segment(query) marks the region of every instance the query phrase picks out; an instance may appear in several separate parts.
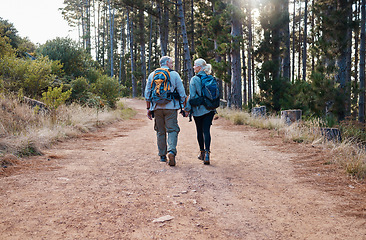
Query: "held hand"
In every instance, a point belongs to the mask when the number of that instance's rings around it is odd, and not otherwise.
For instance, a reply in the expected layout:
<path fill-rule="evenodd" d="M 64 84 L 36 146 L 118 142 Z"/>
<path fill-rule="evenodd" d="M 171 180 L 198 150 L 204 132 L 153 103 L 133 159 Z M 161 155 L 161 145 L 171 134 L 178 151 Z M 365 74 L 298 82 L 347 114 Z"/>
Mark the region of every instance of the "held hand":
<path fill-rule="evenodd" d="M 184 110 L 181 110 L 180 113 L 183 117 L 188 117 L 189 114 L 190 113 Z"/>
<path fill-rule="evenodd" d="M 152 120 L 152 112 L 149 110 L 147 110 L 147 116 L 149 120 Z"/>

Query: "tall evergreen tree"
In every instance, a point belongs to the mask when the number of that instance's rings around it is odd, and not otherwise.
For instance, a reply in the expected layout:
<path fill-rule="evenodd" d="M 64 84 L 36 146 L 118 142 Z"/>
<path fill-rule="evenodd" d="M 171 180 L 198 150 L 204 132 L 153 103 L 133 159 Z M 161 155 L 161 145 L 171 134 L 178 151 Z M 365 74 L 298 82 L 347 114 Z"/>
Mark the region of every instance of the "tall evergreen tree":
<path fill-rule="evenodd" d="M 359 111 L 358 118 L 361 123 L 365 122 L 365 48 L 366 38 L 365 34 L 366 14 L 366 0 L 362 0 L 361 7 L 361 26 L 360 47 L 360 76 L 360 84 L 359 105 Z"/>
<path fill-rule="evenodd" d="M 232 36 L 231 44 L 231 74 L 232 72 L 231 79 L 231 102 L 234 107 L 238 109 L 242 109 L 242 92 L 241 69 L 240 46 L 240 40 L 243 34 L 241 16 L 240 12 L 241 8 L 238 0 L 232 0 L 233 10 L 232 14 L 231 27 L 231 38 Z"/>
<path fill-rule="evenodd" d="M 303 43 L 303 53 L 302 58 L 303 76 L 303 81 L 306 81 L 307 62 L 307 30 L 308 20 L 307 22 L 308 16 L 308 0 L 305 0 L 304 18 L 304 26 Z"/>
<path fill-rule="evenodd" d="M 181 25 L 182 35 L 183 39 L 184 57 L 184 62 L 186 63 L 187 75 L 188 79 L 191 79 L 193 76 L 193 71 L 192 64 L 188 42 L 186 27 L 185 22 L 183 7 L 182 0 L 178 0 L 177 3 L 178 8 L 179 12 L 179 17 Z"/>

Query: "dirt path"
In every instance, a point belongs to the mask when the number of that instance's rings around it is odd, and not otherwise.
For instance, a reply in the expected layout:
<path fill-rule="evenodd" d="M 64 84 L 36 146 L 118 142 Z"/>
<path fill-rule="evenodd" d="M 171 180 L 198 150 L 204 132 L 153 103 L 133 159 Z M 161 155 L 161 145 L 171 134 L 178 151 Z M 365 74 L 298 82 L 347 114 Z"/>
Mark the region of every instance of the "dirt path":
<path fill-rule="evenodd" d="M 339 170 L 332 165 L 324 165 L 327 160 L 326 152 L 317 147 L 286 143 L 268 131 L 255 129 L 244 126 L 233 126 L 223 119 L 215 120 L 212 130 L 212 165 L 206 166 L 196 158 L 197 152 L 194 123 L 180 117 L 179 121 L 181 129 L 178 145 L 177 167 L 170 167 L 158 161 L 156 142 L 153 122 L 144 117 L 144 101 L 126 100 L 130 106 L 140 110 L 135 119 L 118 123 L 94 133 L 85 135 L 81 138 L 66 141 L 46 151 L 46 155 L 29 159 L 38 166 L 0 179 L 0 239 L 282 239 L 366 239 L 366 198 L 365 184 L 354 182 L 338 174 Z M 170 215 L 173 219 L 163 222 L 153 220 Z"/>

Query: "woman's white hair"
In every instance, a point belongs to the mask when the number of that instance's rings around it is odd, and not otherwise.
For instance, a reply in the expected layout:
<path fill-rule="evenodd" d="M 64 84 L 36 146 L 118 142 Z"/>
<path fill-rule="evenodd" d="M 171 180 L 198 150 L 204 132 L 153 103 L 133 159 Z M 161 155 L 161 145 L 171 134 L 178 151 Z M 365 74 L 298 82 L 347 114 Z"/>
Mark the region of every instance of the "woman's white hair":
<path fill-rule="evenodd" d="M 196 66 L 200 66 L 203 71 L 207 74 L 211 74 L 212 67 L 211 64 L 207 64 L 205 60 L 201 58 L 197 59 L 194 62 L 194 63 Z"/>

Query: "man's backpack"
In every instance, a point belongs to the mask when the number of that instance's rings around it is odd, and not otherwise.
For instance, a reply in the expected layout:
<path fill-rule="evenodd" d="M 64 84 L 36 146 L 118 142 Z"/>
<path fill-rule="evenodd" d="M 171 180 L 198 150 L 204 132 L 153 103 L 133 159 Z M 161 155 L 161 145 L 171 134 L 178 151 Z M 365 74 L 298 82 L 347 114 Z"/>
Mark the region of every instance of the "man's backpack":
<path fill-rule="evenodd" d="M 172 70 L 163 68 L 159 68 L 155 70 L 151 84 L 151 88 L 150 101 L 154 103 L 161 104 L 165 104 L 171 101 L 172 101 L 173 97 L 171 90 L 170 73 Z"/>
<path fill-rule="evenodd" d="M 190 100 L 190 104 L 193 106 L 203 105 L 205 106 L 207 110 L 213 110 L 217 108 L 220 104 L 219 87 L 216 78 L 215 78 L 211 75 L 197 75 L 200 77 L 201 81 L 202 88 L 201 91 L 201 96 L 197 98 L 193 99 Z"/>

